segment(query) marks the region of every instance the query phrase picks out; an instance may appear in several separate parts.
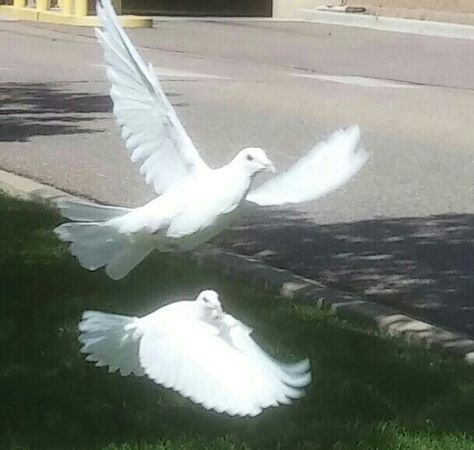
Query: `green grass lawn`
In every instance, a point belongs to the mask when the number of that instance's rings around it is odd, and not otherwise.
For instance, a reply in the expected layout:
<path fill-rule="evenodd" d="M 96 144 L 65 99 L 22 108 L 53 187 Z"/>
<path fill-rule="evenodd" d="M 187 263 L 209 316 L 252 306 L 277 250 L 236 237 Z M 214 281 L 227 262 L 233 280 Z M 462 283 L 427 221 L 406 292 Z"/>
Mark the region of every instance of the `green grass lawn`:
<path fill-rule="evenodd" d="M 123 281 L 113 283 L 102 272 L 92 273 L 82 270 L 50 230 L 61 220 L 55 212 L 40 205 L 0 197 L 0 270 L 1 288 L 0 311 L 0 449 L 88 449 L 126 450 L 219 449 L 318 449 L 463 450 L 474 449 L 474 369 L 451 357 L 410 347 L 400 340 L 386 338 L 362 322 L 342 320 L 318 309 L 313 304 L 284 300 L 273 294 L 216 272 L 209 272 L 188 262 L 185 257 L 163 257 L 155 254 Z M 289 406 L 268 410 L 256 418 L 235 418 L 208 412 L 145 378 L 121 377 L 87 363 L 79 352 L 76 326 L 84 309 L 93 309 L 136 315 L 148 313 L 167 300 L 195 296 L 201 289 L 210 287 L 219 290 L 225 308 L 255 329 L 255 339 L 276 356 L 292 361 L 308 356 L 312 363 L 313 381 L 305 397 Z"/>

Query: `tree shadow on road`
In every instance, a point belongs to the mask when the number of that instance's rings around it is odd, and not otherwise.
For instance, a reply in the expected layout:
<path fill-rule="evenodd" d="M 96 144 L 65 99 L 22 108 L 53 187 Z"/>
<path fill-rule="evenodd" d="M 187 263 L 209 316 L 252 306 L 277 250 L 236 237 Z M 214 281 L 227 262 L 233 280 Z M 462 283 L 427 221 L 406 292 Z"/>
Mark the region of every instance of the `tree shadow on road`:
<path fill-rule="evenodd" d="M 259 256 L 271 264 L 352 292 L 362 293 L 373 300 L 387 304 L 396 304 L 406 311 L 449 327 L 460 329 L 474 336 L 474 214 L 437 215 L 424 217 L 385 218 L 349 223 L 319 225 L 298 215 L 295 219 L 295 212 L 281 209 L 266 209 L 251 214 L 248 222 L 224 236 L 224 245 L 240 253 Z"/>
<path fill-rule="evenodd" d="M 99 114 L 111 111 L 111 102 L 109 97 L 105 95 L 92 95 L 86 92 L 71 91 L 65 88 L 62 83 L 5 83 L 0 85 L 0 141 L 15 142 L 27 142 L 31 137 L 38 136 L 63 135 L 91 133 L 99 130 L 90 128 L 84 125 L 89 121 L 100 118 Z"/>
<path fill-rule="evenodd" d="M 86 91 L 87 84 L 82 91 L 77 89 L 77 83 L 2 83 L 0 87 L 0 142 L 28 142 L 32 137 L 39 136 L 68 135 L 77 134 L 88 134 L 103 131 L 91 125 L 93 120 L 99 120 L 104 118 L 106 113 L 112 113 L 112 101 L 109 95 L 98 95 Z M 178 97 L 182 94 L 166 92 L 167 97 Z M 189 106 L 185 103 L 174 103 L 175 108 Z"/>

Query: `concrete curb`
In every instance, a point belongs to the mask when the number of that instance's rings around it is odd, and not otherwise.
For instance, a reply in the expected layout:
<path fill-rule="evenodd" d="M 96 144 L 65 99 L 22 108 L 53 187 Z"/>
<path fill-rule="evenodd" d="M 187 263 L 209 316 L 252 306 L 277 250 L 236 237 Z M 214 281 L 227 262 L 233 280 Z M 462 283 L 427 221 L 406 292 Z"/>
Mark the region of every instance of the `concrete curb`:
<path fill-rule="evenodd" d="M 266 288 L 275 289 L 285 298 L 297 298 L 316 303 L 322 308 L 326 308 L 338 314 L 366 319 L 391 336 L 403 337 L 408 343 L 442 349 L 461 357 L 469 364 L 474 364 L 474 340 L 466 336 L 414 318 L 394 308 L 366 300 L 362 297 L 331 288 L 313 280 L 298 276 L 288 271 L 270 266 L 257 259 L 240 255 L 207 245 L 190 254 L 196 263 L 201 265 L 216 266 L 229 275 L 245 276 Z M 0 170 L 0 189 L 15 197 L 51 203 L 60 198 L 75 196 L 58 189 L 12 173 Z"/>
<path fill-rule="evenodd" d="M 371 29 L 375 30 L 396 32 L 438 37 L 474 40 L 474 26 L 442 22 L 416 20 L 354 13 L 335 12 L 313 9 L 301 9 L 301 17 L 306 20 L 319 23 Z"/>

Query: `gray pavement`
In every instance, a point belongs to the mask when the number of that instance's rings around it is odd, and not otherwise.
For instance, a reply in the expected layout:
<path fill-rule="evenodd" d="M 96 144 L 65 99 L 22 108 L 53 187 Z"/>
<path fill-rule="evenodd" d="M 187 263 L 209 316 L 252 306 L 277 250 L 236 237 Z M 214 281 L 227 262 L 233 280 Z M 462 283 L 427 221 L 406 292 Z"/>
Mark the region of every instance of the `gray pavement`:
<path fill-rule="evenodd" d="M 290 269 L 296 273 L 370 296 L 373 300 L 395 304 L 416 315 L 474 335 L 474 131 L 474 51 L 471 42 L 294 22 L 188 21 L 158 21 L 154 30 L 131 30 L 129 34 L 147 60 L 151 60 L 162 75 L 165 89 L 199 149 L 212 166 L 225 162 L 244 146 L 263 146 L 281 170 L 338 127 L 358 122 L 363 131 L 363 145 L 373 155 L 367 168 L 348 186 L 320 201 L 287 210 L 250 210 L 246 221 L 223 238 L 222 245 L 246 254 L 256 254 L 277 266 Z M 110 112 L 102 57 L 92 30 L 14 22 L 0 22 L 0 99 L 0 167 L 103 202 L 136 206 L 153 196 L 129 162 Z"/>

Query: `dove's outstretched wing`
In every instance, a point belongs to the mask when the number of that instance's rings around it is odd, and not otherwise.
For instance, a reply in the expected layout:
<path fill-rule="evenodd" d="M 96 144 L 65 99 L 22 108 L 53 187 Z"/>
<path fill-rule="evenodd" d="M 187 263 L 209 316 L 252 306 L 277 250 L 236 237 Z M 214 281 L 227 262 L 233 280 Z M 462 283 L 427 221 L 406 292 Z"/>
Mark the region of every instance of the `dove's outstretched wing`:
<path fill-rule="evenodd" d="M 246 200 L 262 206 L 278 205 L 303 202 L 319 198 L 340 187 L 355 175 L 365 164 L 368 160 L 369 156 L 367 152 L 358 146 L 360 135 L 359 127 L 355 125 L 343 130 L 339 130 L 332 134 L 328 140 L 320 143 L 283 173 L 262 184 L 247 195 Z"/>
<path fill-rule="evenodd" d="M 224 324 L 220 327 L 197 320 L 190 320 L 169 328 L 165 331 L 163 327 L 158 326 L 144 330 L 140 345 L 139 352 L 140 362 L 147 376 L 156 382 L 175 391 L 208 409 L 225 412 L 231 415 L 254 416 L 258 414 L 266 407 L 290 403 L 292 399 L 301 397 L 304 393 L 302 388 L 310 382 L 309 365 L 307 361 L 293 365 L 282 365 L 265 354 L 249 336 L 249 329 L 236 319 L 231 325 Z"/>
<path fill-rule="evenodd" d="M 178 118 L 175 111 L 167 99 L 151 64 L 147 67 L 120 25 L 109 0 L 98 0 L 97 5 L 97 12 L 103 27 L 103 31 L 96 29 L 97 36 L 104 50 L 107 67 L 107 75 L 112 85 L 110 93 L 114 104 L 113 110 L 116 117 L 132 161 L 140 164 L 140 173 L 144 175 L 147 183 L 152 183 L 158 195 L 165 192 L 168 188 L 183 178 L 194 174 L 199 171 L 208 169 Z"/>

